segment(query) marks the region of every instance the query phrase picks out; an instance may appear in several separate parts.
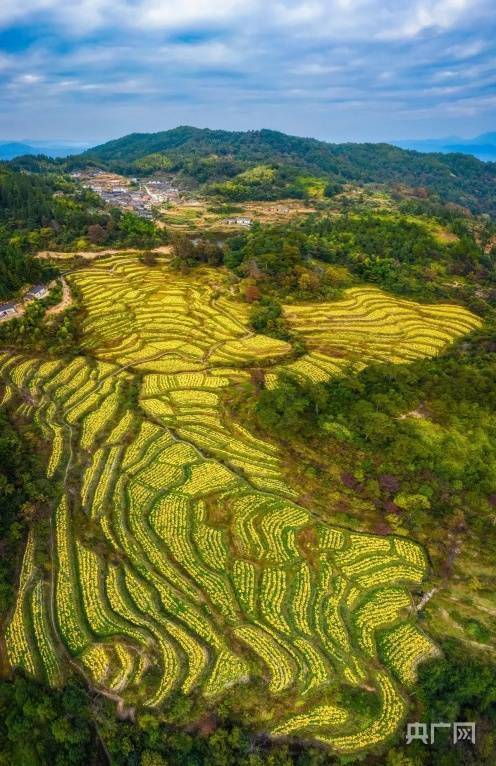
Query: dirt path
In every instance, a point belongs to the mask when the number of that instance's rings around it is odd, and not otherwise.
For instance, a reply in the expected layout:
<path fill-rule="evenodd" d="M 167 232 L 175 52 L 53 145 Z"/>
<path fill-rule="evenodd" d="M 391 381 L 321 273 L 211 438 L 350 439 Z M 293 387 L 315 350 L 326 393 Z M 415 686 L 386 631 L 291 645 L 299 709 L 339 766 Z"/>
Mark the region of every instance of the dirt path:
<path fill-rule="evenodd" d="M 111 255 L 121 252 L 125 252 L 123 250 L 115 249 L 108 249 L 95 252 L 91 251 L 62 252 L 54 251 L 41 251 L 36 254 L 36 257 L 44 259 L 66 259 L 72 257 L 81 257 L 88 260 L 92 260 L 100 256 Z"/>
<path fill-rule="evenodd" d="M 134 253 L 140 251 L 140 249 L 129 247 L 131 248 L 107 249 L 96 251 L 73 251 L 69 252 L 51 251 L 39 251 L 36 255 L 36 257 L 44 259 L 63 259 L 79 257 L 88 260 L 93 260 L 101 256 L 113 255 L 130 252 Z M 167 245 L 163 245 L 151 250 L 151 252 L 159 254 L 171 254 L 171 246 Z"/>
<path fill-rule="evenodd" d="M 62 300 L 57 304 L 49 308 L 46 312 L 46 316 L 54 315 L 62 312 L 72 304 L 72 295 L 69 286 L 66 281 L 64 277 L 61 278 L 63 292 L 62 296 Z"/>

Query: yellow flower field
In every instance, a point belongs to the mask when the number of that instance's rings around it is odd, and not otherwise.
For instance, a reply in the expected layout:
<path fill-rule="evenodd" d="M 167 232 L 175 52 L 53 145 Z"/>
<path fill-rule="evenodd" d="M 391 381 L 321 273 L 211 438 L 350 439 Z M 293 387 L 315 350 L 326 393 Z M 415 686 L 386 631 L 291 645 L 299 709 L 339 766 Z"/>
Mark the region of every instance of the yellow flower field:
<path fill-rule="evenodd" d="M 344 756 L 381 743 L 398 731 L 407 709 L 406 693 L 415 684 L 417 665 L 437 650 L 416 625 L 409 590 L 420 588 L 429 568 L 425 552 L 415 541 L 397 537 L 378 537 L 324 524 L 295 502 L 295 491 L 282 476 L 280 452 L 225 415 L 224 391 L 248 379 L 252 367 L 266 366 L 268 386 L 277 386 L 279 372 L 288 369 L 303 379 L 323 381 L 376 360 L 399 363 L 441 351 L 448 343 L 479 325 L 476 317 L 458 306 L 419 305 L 365 286 L 348 290 L 343 301 L 285 306 L 286 321 L 307 340 L 308 354 L 295 360 L 288 343 L 254 334 L 248 324 L 248 308 L 220 286 L 210 287 L 221 277 L 207 268 L 183 277 L 162 263 L 148 268 L 132 255 L 103 257 L 66 277 L 82 294 L 84 355 L 65 362 L 0 354 L 0 392 L 3 403 L 26 392 L 36 395 L 36 420 L 50 445 L 47 473 L 60 483 L 62 497 L 53 512 L 50 568 L 36 566 L 36 529 L 28 540 L 18 587 L 18 598 L 5 633 L 8 662 L 55 685 L 63 679 L 68 659 L 96 686 L 142 705 L 161 708 L 177 690 L 208 706 L 218 704 L 229 688 L 259 682 L 263 689 L 261 730 L 276 737 L 293 735 L 322 743 Z M 376 716 L 358 722 L 338 691 L 350 686 L 369 688 L 375 699 Z M 314 541 L 311 556 L 301 541 L 306 534 Z"/>

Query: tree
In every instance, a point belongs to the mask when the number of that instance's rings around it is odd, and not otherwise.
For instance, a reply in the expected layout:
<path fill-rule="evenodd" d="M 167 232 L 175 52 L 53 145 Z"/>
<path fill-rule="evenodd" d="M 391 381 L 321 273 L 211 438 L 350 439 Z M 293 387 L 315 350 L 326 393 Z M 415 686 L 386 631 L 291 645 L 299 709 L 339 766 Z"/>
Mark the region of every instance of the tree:
<path fill-rule="evenodd" d="M 167 766 L 167 761 L 158 753 L 154 752 L 150 750 L 147 750 L 142 753 L 140 762 L 140 766 Z"/>
<path fill-rule="evenodd" d="M 157 263 L 157 255 L 151 250 L 146 250 L 140 255 L 140 259 L 146 266 L 155 266 Z"/>
<path fill-rule="evenodd" d="M 101 244 L 106 241 L 107 237 L 107 231 L 98 223 L 89 225 L 87 232 L 87 236 L 90 243 L 96 245 Z"/>
<path fill-rule="evenodd" d="M 282 312 L 282 307 L 279 301 L 274 298 L 267 296 L 261 297 L 260 292 L 257 287 L 257 293 L 254 292 L 251 296 L 253 303 L 250 313 L 250 323 L 253 329 L 257 332 L 281 339 L 286 339 L 290 336 Z"/>
<path fill-rule="evenodd" d="M 245 286 L 244 293 L 244 297 L 245 301 L 249 303 L 253 303 L 261 298 L 261 294 L 260 290 L 257 285 L 251 282 L 247 282 Z"/>

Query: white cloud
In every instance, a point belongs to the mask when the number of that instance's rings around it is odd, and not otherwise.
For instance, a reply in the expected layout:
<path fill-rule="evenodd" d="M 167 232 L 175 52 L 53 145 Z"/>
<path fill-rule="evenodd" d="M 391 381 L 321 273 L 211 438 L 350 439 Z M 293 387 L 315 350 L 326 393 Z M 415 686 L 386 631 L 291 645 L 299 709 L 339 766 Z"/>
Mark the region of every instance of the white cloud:
<path fill-rule="evenodd" d="M 150 53 L 152 57 L 159 55 L 162 62 L 173 62 L 191 66 L 203 65 L 204 66 L 223 66 L 236 64 L 239 59 L 239 51 L 235 51 L 233 47 L 219 41 L 212 41 L 195 44 L 189 43 L 178 43 L 165 45 Z"/>
<path fill-rule="evenodd" d="M 477 56 L 488 49 L 488 43 L 481 39 L 470 39 L 448 47 L 445 53 L 448 56 L 461 61 Z"/>
<path fill-rule="evenodd" d="M 493 11 L 488 0 L 401 0 L 332 0 L 311 2 L 287 0 L 276 2 L 272 7 L 272 15 L 281 24 L 296 28 L 297 33 L 301 35 L 310 34 L 323 38 L 335 40 L 381 39 L 386 40 L 409 39 L 418 35 L 427 29 L 449 29 L 468 18 L 473 19 L 476 14 L 488 15 Z"/>
<path fill-rule="evenodd" d="M 21 73 L 23 74 L 18 74 L 10 78 L 10 80 L 6 81 L 7 87 L 13 89 L 26 88 L 30 88 L 31 86 L 38 85 L 44 81 L 44 76 L 39 74 L 29 73 Z"/>
<path fill-rule="evenodd" d="M 332 64 L 327 64 L 316 62 L 304 62 L 296 65 L 291 70 L 294 74 L 312 77 L 313 76 L 324 76 L 342 71 L 345 67 L 342 65 Z"/>
<path fill-rule="evenodd" d="M 101 28 L 130 28 L 155 30 L 176 28 L 182 26 L 227 23 L 260 8 L 261 4 L 258 0 L 170 0 L 82 0 L 78 2 L 71 0 L 2 0 L 0 11 L 0 25 L 7 25 L 36 18 L 59 25 L 76 36 L 82 33 Z"/>
<path fill-rule="evenodd" d="M 135 19 L 138 26 L 153 28 L 171 28 L 186 25 L 198 25 L 225 22 L 244 16 L 255 10 L 259 7 L 259 3 L 251 0 L 141 0 Z M 127 23 L 131 22 L 128 14 Z"/>
<path fill-rule="evenodd" d="M 61 0 L 15 0 L 3 0 L 0 9 L 0 25 L 7 26 L 11 24 L 33 20 L 50 21 L 66 26 L 77 24 L 79 28 L 74 31 L 97 27 L 103 24 L 105 20 L 105 12 L 121 5 L 120 1 L 114 2 L 110 0 L 81 0 L 77 2 Z"/>
<path fill-rule="evenodd" d="M 153 115 L 175 104 L 184 104 L 182 122 L 187 122 L 187 109 L 212 110 L 221 126 L 227 109 L 246 109 L 250 121 L 253 114 L 276 114 L 280 108 L 280 129 L 286 114 L 289 126 L 308 122 L 307 134 L 313 130 L 313 115 L 328 113 L 331 125 L 335 109 L 343 114 L 350 108 L 366 130 L 372 113 L 396 119 L 396 113 L 425 114 L 441 109 L 439 102 L 456 103 L 459 110 L 490 110 L 489 103 L 476 98 L 491 87 L 496 49 L 492 32 L 496 23 L 491 0 L 257 0 L 11 0 L 0 0 L 0 29 L 16 23 L 29 24 L 35 35 L 34 42 L 16 53 L 0 54 L 0 113 L 7 100 L 11 111 L 16 98 L 29 113 L 31 100 L 55 110 L 63 103 L 69 120 L 82 103 L 99 115 L 111 105 Z"/>
<path fill-rule="evenodd" d="M 262 32 L 282 26 L 296 35 L 309 34 L 330 39 L 368 39 L 372 37 L 391 40 L 414 37 L 429 28 L 449 29 L 465 18 L 483 17 L 493 12 L 490 0 L 362 0 L 277 0 L 273 3 L 256 0 L 78 0 L 2 0 L 0 7 L 0 25 L 6 25 L 35 18 L 60 25 L 75 36 L 93 29 L 110 28 L 122 28 L 155 31 L 191 27 L 214 26 L 233 27 L 243 22 Z"/>

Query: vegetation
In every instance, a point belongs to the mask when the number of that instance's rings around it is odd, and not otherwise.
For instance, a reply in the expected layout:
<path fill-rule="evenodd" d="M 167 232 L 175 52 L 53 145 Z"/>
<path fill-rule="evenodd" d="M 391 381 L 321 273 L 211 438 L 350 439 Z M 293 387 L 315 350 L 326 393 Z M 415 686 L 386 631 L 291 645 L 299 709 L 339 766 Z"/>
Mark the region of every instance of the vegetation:
<path fill-rule="evenodd" d="M 256 766 L 338 766 L 342 761 L 317 748 L 260 741 L 255 744 L 250 730 L 236 725 L 220 709 L 215 716 L 205 719 L 199 728 L 184 732 L 163 722 L 160 716 L 151 711 L 141 713 L 135 722 L 116 720 L 112 700 L 91 697 L 78 683 L 70 682 L 62 691 L 51 689 L 17 675 L 13 681 L 0 682 L 0 735 L 2 743 L 0 763 L 10 766 L 21 766 L 51 762 L 61 766 L 69 763 L 75 766 L 100 765 L 110 762 L 119 766 L 178 766 L 185 762 L 213 766 L 220 763 Z M 477 720 L 477 744 L 460 743 L 455 747 L 447 747 L 447 734 L 441 731 L 434 746 L 427 747 L 419 743 L 391 748 L 386 758 L 372 756 L 365 761 L 373 766 L 400 766 L 413 764 L 423 766 L 491 766 L 494 750 L 494 729 L 496 722 L 496 704 L 493 667 L 482 657 L 467 659 L 465 649 L 455 642 L 444 642 L 442 658 L 432 660 L 421 667 L 415 695 L 415 718 L 428 724 L 451 720 L 468 721 Z"/>
<path fill-rule="evenodd" d="M 42 516 L 48 502 L 53 496 L 53 492 L 48 481 L 43 476 L 43 467 L 37 456 L 38 435 L 32 426 L 23 424 L 19 436 L 19 423 L 16 427 L 3 409 L 0 413 L 0 537 L 2 545 L 2 554 L 0 560 L 0 614 L 4 615 L 14 602 L 17 553 L 21 542 L 26 538 L 28 525 Z"/>
<path fill-rule="evenodd" d="M 282 376 L 274 389 L 261 391 L 256 401 L 255 414 L 264 431 L 277 434 L 292 445 L 316 442 L 319 460 L 326 451 L 329 462 L 339 461 L 342 478 L 355 496 L 373 504 L 387 527 L 406 529 L 418 539 L 428 541 L 441 572 L 448 574 L 453 564 L 446 530 L 456 530 L 464 536 L 474 538 L 489 560 L 496 552 L 496 540 L 493 521 L 496 472 L 496 454 L 493 448 L 496 408 L 493 386 L 494 374 L 494 334 L 476 333 L 438 357 L 420 359 L 407 365 L 371 364 L 357 376 L 344 376 L 327 382 L 312 382 L 307 376 Z"/>
<path fill-rule="evenodd" d="M 79 683 L 71 682 L 62 690 L 50 690 L 33 680 L 17 676 L 13 682 L 0 681 L 0 765 L 5 766 L 39 766 L 50 763 L 60 766 L 95 766 L 106 763 L 94 731 L 90 715 L 90 707 L 86 690 Z"/>
<path fill-rule="evenodd" d="M 223 248 L 221 244 L 197 237 L 193 238 L 187 235 L 177 235 L 172 239 L 173 261 L 173 265 L 177 268 L 184 270 L 190 267 L 202 265 L 219 266 L 223 260 Z"/>
<path fill-rule="evenodd" d="M 55 268 L 32 256 L 40 250 L 81 250 L 104 245 L 150 248 L 164 240 L 165 234 L 157 230 L 152 222 L 141 219 L 133 214 L 105 208 L 98 196 L 91 192 L 83 189 L 67 177 L 56 173 L 38 174 L 15 172 L 0 164 L 0 300 L 16 293 L 26 284 L 49 281 L 56 273 Z"/>
<path fill-rule="evenodd" d="M 329 144 L 312 139 L 299 138 L 268 130 L 252 131 L 246 133 L 195 129 L 191 127 L 180 127 L 169 131 L 152 134 L 133 134 L 92 149 L 69 161 L 73 167 L 93 162 L 119 172 L 130 173 L 167 169 L 200 184 L 213 184 L 213 189 L 224 193 L 228 200 L 250 199 L 277 199 L 275 195 L 304 197 L 315 193 L 315 177 L 321 181 L 320 191 L 332 196 L 343 183 L 376 183 L 426 189 L 443 200 L 461 205 L 475 212 L 496 212 L 495 173 L 494 163 L 484 163 L 471 156 L 459 154 L 422 154 L 383 144 Z"/>
<path fill-rule="evenodd" d="M 54 279 L 57 271 L 32 255 L 40 249 L 97 249 L 101 244 L 140 250 L 73 263 L 68 275 L 73 306 L 61 314 L 50 311 L 63 297 L 58 281 L 47 299 L 29 304 L 23 316 L 0 324 L 0 498 L 2 678 L 0 682 L 0 764 L 120 764 L 132 766 L 239 763 L 255 766 L 336 766 L 358 760 L 374 766 L 490 766 L 493 757 L 496 698 L 493 661 L 487 650 L 493 643 L 496 478 L 494 366 L 495 226 L 487 216 L 471 216 L 460 204 L 481 212 L 494 206 L 493 168 L 459 156 L 422 158 L 387 147 L 335 147 L 264 131 L 250 135 L 181 129 L 154 136 L 133 136 L 67 162 L 27 157 L 0 170 L 0 297 L 18 293 L 24 283 Z M 103 208 L 99 200 L 60 172 L 94 161 L 125 172 L 176 174 L 188 186 L 200 186 L 219 215 L 236 214 L 238 201 L 286 198 L 311 199 L 318 213 L 299 223 L 252 228 L 230 238 L 187 228 L 173 240 L 171 261 L 152 250 L 166 235 L 148 221 Z M 478 742 L 449 749 L 402 744 L 405 720 L 477 720 Z M 349 181 L 385 180 L 388 189 L 363 192 Z"/>
<path fill-rule="evenodd" d="M 279 296 L 300 299 L 336 298 L 340 289 L 357 281 L 375 284 L 393 293 L 423 301 L 446 299 L 465 302 L 467 306 L 480 312 L 491 310 L 494 296 L 496 250 L 489 245 L 494 234 L 492 223 L 481 223 L 475 231 L 468 224 L 467 219 L 459 216 L 452 219 L 450 236 L 442 240 L 436 234 L 437 219 L 416 217 L 398 213 L 360 213 L 337 216 L 312 216 L 301 223 L 290 226 L 258 227 L 247 233 L 233 238 L 224 259 L 226 265 L 240 275 L 252 278 L 263 292 L 276 292 Z"/>
<path fill-rule="evenodd" d="M 68 309 L 54 314 L 49 314 L 48 310 L 52 307 L 56 308 L 61 303 L 63 294 L 61 284 L 58 282 L 45 298 L 27 304 L 23 315 L 0 324 L 0 342 L 7 348 L 20 348 L 24 351 L 44 351 L 49 354 L 75 355 L 79 351 L 79 333 L 77 317 L 78 313 L 77 299 L 74 295 L 74 301 Z"/>
<path fill-rule="evenodd" d="M 208 268 L 183 277 L 163 265 L 143 266 L 136 257 L 113 256 L 69 277 L 80 293 L 85 313 L 81 355 L 69 362 L 44 362 L 37 356 L 4 357 L 1 373 L 6 385 L 37 399 L 37 421 L 52 449 L 48 462 L 48 476 L 65 477 L 77 499 L 66 488 L 55 513 L 53 602 L 55 621 L 49 619 L 50 584 L 34 565 L 41 540 L 34 530 L 24 554 L 16 607 L 6 631 L 9 664 L 53 684 L 67 672 L 59 641 L 90 684 L 143 707 L 159 710 L 172 723 L 194 719 L 224 698 L 245 724 L 256 729 L 261 719 L 275 737 L 290 735 L 327 743 L 337 752 L 350 753 L 377 746 L 395 734 L 407 711 L 400 685 L 414 676 L 416 665 L 437 650 L 410 618 L 411 600 L 407 589 L 421 585 L 428 567 L 423 549 L 412 541 L 359 534 L 325 524 L 294 502 L 295 492 L 282 478 L 279 451 L 223 416 L 221 390 L 249 377 L 242 367 L 255 363 L 278 364 L 292 350 L 288 342 L 249 332 L 247 307 L 226 296 L 216 272 Z M 477 321 L 463 308 L 453 314 L 413 306 L 408 310 L 392 301 L 396 311 L 405 312 L 411 337 L 432 326 L 440 336 L 429 346 L 415 351 L 404 334 L 396 339 L 395 353 L 430 353 Z M 402 677 L 388 651 L 378 666 L 376 631 L 403 623 L 419 639 L 409 645 L 409 676 Z M 367 292 L 348 299 L 350 326 L 368 312 Z M 246 687 L 241 699 L 229 690 L 240 683 Z M 313 337 L 313 328 L 301 323 L 302 336 Z M 377 333 L 363 341 L 373 349 Z"/>
<path fill-rule="evenodd" d="M 289 340 L 291 336 L 287 323 L 283 315 L 283 308 L 281 302 L 269 295 L 261 297 L 257 294 L 260 299 L 253 303 L 250 312 L 250 322 L 251 326 L 256 332 L 284 340 Z"/>
<path fill-rule="evenodd" d="M 496 213 L 495 165 L 464 154 L 423 154 L 384 144 L 331 144 L 313 139 L 295 137 L 269 130 L 242 132 L 200 129 L 187 126 L 152 134 L 132 134 L 93 148 L 80 155 L 63 160 L 26 156 L 12 161 L 11 167 L 39 173 L 61 169 L 70 170 L 94 165 L 129 175 L 165 172 L 177 175 L 185 183 L 203 188 L 231 202 L 249 199 L 274 199 L 288 196 L 303 199 L 308 197 L 329 198 L 338 194 L 345 184 L 380 184 L 417 197 L 452 203 L 478 213 Z"/>

